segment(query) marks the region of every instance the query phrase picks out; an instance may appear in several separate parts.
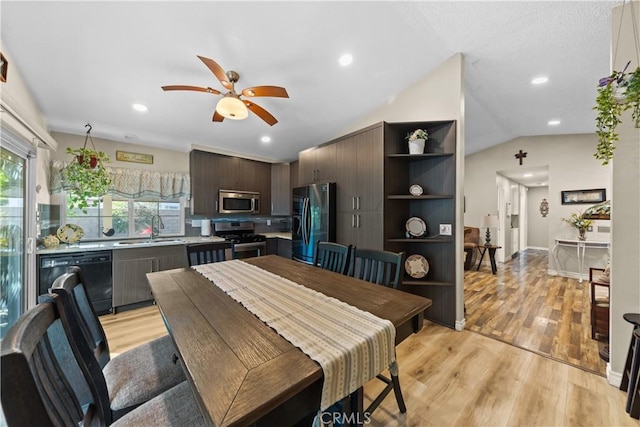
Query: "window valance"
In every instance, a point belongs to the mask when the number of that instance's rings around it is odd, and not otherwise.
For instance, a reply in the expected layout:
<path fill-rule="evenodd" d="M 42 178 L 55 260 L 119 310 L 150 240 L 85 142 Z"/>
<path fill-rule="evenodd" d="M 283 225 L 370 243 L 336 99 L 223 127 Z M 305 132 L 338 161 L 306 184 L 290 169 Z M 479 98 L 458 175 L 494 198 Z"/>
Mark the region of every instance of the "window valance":
<path fill-rule="evenodd" d="M 132 199 L 137 199 L 145 197 L 157 197 L 161 200 L 174 200 L 181 197 L 190 198 L 190 174 L 183 172 L 166 172 L 125 168 L 106 166 L 104 167 L 112 178 L 112 186 L 110 190 L 110 194 Z M 50 173 L 50 194 L 58 193 L 70 187 L 64 181 L 62 172 L 68 163 L 54 160 L 51 164 Z"/>

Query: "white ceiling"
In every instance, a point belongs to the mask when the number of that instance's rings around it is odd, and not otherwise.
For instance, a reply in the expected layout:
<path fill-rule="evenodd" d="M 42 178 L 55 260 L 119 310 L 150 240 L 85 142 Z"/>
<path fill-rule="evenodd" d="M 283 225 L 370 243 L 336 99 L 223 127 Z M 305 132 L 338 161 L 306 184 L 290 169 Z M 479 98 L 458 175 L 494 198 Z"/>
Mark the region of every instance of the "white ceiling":
<path fill-rule="evenodd" d="M 523 166 L 516 169 L 513 169 L 497 171 L 497 173 L 513 181 L 528 187 L 541 187 L 548 186 L 549 180 L 549 170 L 548 166 L 529 167 Z"/>
<path fill-rule="evenodd" d="M 83 135 L 87 121 L 93 125 L 92 136 L 189 152 L 192 145 L 277 161 L 295 159 L 299 151 L 339 136 L 344 129 L 429 73 L 456 52 L 464 53 L 466 85 L 466 153 L 473 153 L 519 136 L 593 132 L 595 115 L 593 111 L 597 80 L 609 73 L 611 1 L 447 2 L 222 2 L 218 1 L 104 2 L 26 2 L 0 1 L 1 41 L 32 91 L 50 130 Z M 255 98 L 258 104 L 272 113 L 280 122 L 271 127 L 252 114 L 245 121 L 210 121 L 219 96 L 196 92 L 163 92 L 159 86 L 179 84 L 224 88 L 195 55 L 212 58 L 225 69 L 241 73 L 237 89 L 258 85 L 286 86 L 291 99 Z M 348 69 L 337 65 L 338 56 L 349 51 L 355 59 Z M 549 83 L 535 88 L 529 81 L 538 75 L 548 75 Z M 132 111 L 132 103 L 145 103 L 149 110 L 143 114 Z M 546 124 L 552 118 L 563 122 L 553 128 Z M 269 145 L 259 142 L 262 135 L 272 136 Z"/>

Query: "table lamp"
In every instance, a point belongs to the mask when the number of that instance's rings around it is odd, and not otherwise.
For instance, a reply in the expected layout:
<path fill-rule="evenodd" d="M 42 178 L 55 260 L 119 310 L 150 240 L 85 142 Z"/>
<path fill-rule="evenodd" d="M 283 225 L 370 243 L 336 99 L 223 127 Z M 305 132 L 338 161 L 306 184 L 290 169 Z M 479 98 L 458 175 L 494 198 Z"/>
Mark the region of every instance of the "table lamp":
<path fill-rule="evenodd" d="M 491 241 L 490 228 L 499 228 L 499 221 L 497 216 L 489 214 L 481 217 L 481 221 L 480 226 L 482 228 L 487 228 L 485 246 L 491 246 Z"/>

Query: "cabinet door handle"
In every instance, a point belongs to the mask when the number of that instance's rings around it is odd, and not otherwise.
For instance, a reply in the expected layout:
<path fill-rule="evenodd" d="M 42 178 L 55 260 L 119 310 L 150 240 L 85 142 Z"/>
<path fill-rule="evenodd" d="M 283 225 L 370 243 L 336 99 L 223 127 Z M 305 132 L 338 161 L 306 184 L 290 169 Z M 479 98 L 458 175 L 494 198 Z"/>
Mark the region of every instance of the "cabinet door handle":
<path fill-rule="evenodd" d="M 356 201 L 356 209 L 359 210 L 360 210 L 360 196 L 357 196 Z"/>
<path fill-rule="evenodd" d="M 355 210 L 355 197 L 352 197 L 352 210 Z"/>
<path fill-rule="evenodd" d="M 356 227 L 359 228 L 360 228 L 360 215 L 356 215 L 357 219 L 356 217 Z"/>
<path fill-rule="evenodd" d="M 355 215 L 352 215 L 352 228 L 355 228 Z"/>

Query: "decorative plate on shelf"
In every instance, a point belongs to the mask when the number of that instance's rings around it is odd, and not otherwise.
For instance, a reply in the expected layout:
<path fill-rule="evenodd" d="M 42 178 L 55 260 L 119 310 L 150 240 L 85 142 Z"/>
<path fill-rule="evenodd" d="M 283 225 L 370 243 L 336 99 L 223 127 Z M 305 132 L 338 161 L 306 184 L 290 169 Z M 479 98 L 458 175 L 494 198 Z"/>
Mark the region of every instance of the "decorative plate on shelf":
<path fill-rule="evenodd" d="M 66 224 L 58 228 L 57 232 L 57 236 L 61 242 L 68 243 L 74 243 L 79 241 L 83 237 L 84 233 L 83 229 L 79 226 L 74 224 Z"/>
<path fill-rule="evenodd" d="M 406 229 L 409 234 L 414 237 L 421 237 L 426 234 L 427 228 L 426 224 L 421 218 L 417 217 L 410 217 L 406 222 Z"/>
<path fill-rule="evenodd" d="M 418 254 L 415 254 L 408 257 L 405 262 L 405 271 L 413 278 L 419 279 L 425 277 L 429 270 L 429 263 L 423 256 Z"/>
<path fill-rule="evenodd" d="M 423 194 L 423 189 L 420 185 L 414 184 L 409 189 L 410 194 L 414 196 L 418 196 Z"/>

